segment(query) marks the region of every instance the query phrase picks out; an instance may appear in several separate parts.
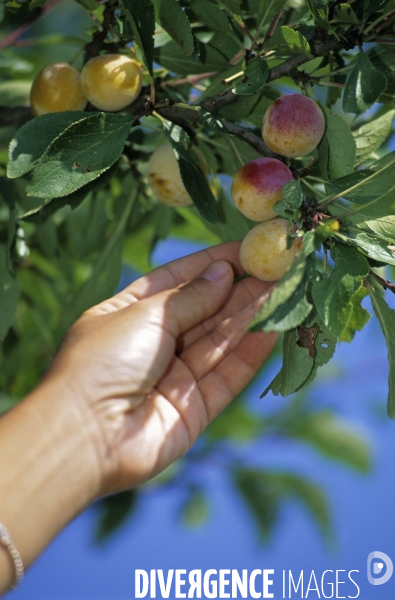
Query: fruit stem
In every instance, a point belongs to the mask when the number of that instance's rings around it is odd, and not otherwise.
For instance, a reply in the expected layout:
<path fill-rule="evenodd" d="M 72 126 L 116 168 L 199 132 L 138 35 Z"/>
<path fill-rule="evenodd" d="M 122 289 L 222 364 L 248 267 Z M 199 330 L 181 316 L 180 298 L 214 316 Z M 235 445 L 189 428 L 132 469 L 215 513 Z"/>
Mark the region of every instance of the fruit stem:
<path fill-rule="evenodd" d="M 152 104 L 155 104 L 156 93 L 155 86 L 155 82 L 153 78 L 151 76 L 150 89 L 150 100 Z"/>
<path fill-rule="evenodd" d="M 345 87 L 345 84 L 333 82 L 322 82 L 317 79 L 318 78 L 313 78 L 316 84 L 322 86 L 334 87 L 343 88 Z"/>
<path fill-rule="evenodd" d="M 239 78 L 244 75 L 244 71 L 241 71 L 233 75 L 228 78 L 221 80 L 221 83 L 224 85 L 233 81 L 238 78 Z"/>

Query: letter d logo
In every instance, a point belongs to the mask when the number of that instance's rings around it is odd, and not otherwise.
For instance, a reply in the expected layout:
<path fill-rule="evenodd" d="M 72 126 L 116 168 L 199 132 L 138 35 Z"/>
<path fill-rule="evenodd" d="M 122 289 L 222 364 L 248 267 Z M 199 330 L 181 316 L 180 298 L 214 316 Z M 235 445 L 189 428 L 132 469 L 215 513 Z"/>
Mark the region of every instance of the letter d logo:
<path fill-rule="evenodd" d="M 388 555 L 382 552 L 374 551 L 369 554 L 367 561 L 367 577 L 370 584 L 375 585 L 381 585 L 387 582 L 391 577 L 393 573 L 393 565 L 392 561 Z M 382 572 L 385 563 L 386 570 L 381 577 L 375 577 L 372 575 L 376 575 Z"/>

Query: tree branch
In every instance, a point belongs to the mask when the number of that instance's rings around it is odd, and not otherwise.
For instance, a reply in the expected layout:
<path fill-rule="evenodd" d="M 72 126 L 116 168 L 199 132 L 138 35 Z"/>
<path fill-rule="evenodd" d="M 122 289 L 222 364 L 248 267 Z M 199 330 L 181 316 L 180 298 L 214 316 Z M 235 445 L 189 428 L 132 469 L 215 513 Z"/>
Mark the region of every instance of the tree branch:
<path fill-rule="evenodd" d="M 270 157 L 278 157 L 264 143 L 261 139 L 250 130 L 220 117 L 217 117 L 228 132 L 242 139 L 262 155 Z M 197 111 L 170 106 L 157 108 L 158 112 L 166 118 L 186 128 L 195 123 L 203 124 L 204 120 L 201 114 Z M 205 110 L 217 116 L 219 110 L 223 107 L 235 104 L 241 96 L 236 94 L 229 88 L 218 94 L 204 100 L 200 105 Z M 0 108 L 0 125 L 12 125 L 19 126 L 33 117 L 29 107 Z M 271 70 L 268 80 L 269 82 L 291 74 L 295 69 L 311 59 L 304 54 L 296 54 Z M 323 56 L 331 51 L 342 47 L 341 42 L 334 40 L 326 43 L 317 42 L 311 43 L 313 56 Z M 138 115 L 133 104 L 131 113 Z"/>
<path fill-rule="evenodd" d="M 255 135 L 251 130 L 236 124 L 220 117 L 216 118 L 224 127 L 228 133 L 235 135 L 245 141 L 259 153 L 266 156 L 281 158 L 269 149 L 262 139 Z M 205 124 L 205 120 L 200 111 L 170 106 L 155 109 L 159 114 L 165 118 L 185 128 L 189 127 L 193 124 Z"/>
<path fill-rule="evenodd" d="M 13 126 L 18 128 L 28 121 L 34 117 L 31 111 L 30 107 L 24 106 L 17 106 L 15 107 L 0 107 L 0 126 Z"/>

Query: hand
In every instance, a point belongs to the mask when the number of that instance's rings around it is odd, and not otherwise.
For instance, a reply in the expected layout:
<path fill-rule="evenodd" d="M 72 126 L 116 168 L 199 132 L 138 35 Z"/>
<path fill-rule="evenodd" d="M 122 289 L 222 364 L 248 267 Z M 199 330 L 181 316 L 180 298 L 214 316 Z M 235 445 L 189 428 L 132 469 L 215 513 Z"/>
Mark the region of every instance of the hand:
<path fill-rule="evenodd" d="M 246 327 L 267 296 L 270 285 L 252 278 L 246 278 L 234 284 L 234 278 L 243 273 L 238 260 L 239 242 L 230 242 L 196 253 L 157 269 L 138 280 L 117 295 L 87 311 L 70 330 L 46 378 L 56 378 L 76 404 L 76 410 L 82 413 L 97 456 L 101 493 L 108 493 L 136 485 L 152 477 L 186 452 L 205 428 L 249 382 L 270 354 L 276 341 L 276 335 L 259 332 L 246 332 Z"/>

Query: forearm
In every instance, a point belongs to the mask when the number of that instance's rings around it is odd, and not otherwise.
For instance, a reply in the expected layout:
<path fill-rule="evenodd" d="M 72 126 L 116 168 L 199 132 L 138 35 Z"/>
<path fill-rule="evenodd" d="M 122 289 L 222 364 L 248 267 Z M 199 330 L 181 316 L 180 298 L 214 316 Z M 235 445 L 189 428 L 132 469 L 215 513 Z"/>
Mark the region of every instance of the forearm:
<path fill-rule="evenodd" d="M 0 419 L 0 520 L 6 527 L 26 566 L 30 565 L 37 556 L 67 523 L 87 506 L 99 493 L 98 459 L 88 427 L 89 419 L 85 419 L 67 392 L 53 381 L 46 380 L 24 400 Z M 6 549 L 0 546 L 0 594 L 12 584 L 14 577 L 13 564 Z"/>

